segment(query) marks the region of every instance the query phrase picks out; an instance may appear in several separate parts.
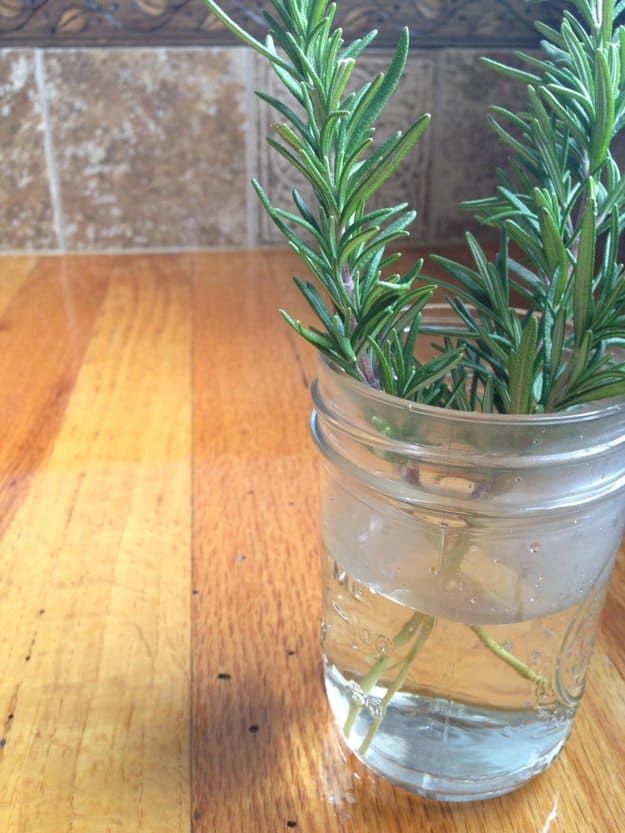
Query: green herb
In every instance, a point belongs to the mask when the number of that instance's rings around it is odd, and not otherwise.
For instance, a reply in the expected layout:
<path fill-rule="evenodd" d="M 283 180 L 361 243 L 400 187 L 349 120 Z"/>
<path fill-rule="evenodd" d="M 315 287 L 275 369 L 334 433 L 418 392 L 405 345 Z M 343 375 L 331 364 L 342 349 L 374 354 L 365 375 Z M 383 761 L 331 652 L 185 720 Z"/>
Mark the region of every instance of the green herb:
<path fill-rule="evenodd" d="M 625 393 L 625 364 L 616 358 L 614 348 L 622 346 L 625 335 L 625 278 L 617 254 L 625 220 L 625 181 L 612 154 L 613 141 L 625 123 L 625 29 L 614 21 L 625 5 L 607 0 L 573 0 L 577 15 L 565 10 L 560 32 L 537 24 L 545 39 L 541 58 L 518 53 L 530 70 L 524 71 L 485 59 L 494 70 L 526 84 L 527 108 L 518 114 L 493 106 L 490 118 L 493 128 L 512 153 L 507 171 L 500 171 L 496 196 L 464 204 L 486 225 L 500 230 L 501 247 L 494 263 L 489 261 L 474 237 L 466 235 L 475 266 L 470 269 L 440 256 L 432 258 L 458 282 L 438 281 L 450 294 L 454 308 L 466 326 L 471 365 L 463 361 L 466 372 L 480 383 L 466 386 L 476 392 L 471 408 L 512 413 L 549 412 Z M 524 312 L 515 311 L 512 292 L 524 300 Z"/>
<path fill-rule="evenodd" d="M 265 13 L 269 31 L 264 45 L 243 31 L 211 0 L 206 0 L 209 7 L 224 24 L 269 61 L 291 100 L 291 106 L 262 92 L 257 93 L 280 117 L 267 141 L 309 185 L 315 197 L 311 207 L 297 190 L 293 191 L 293 211 L 273 205 L 258 181 L 253 184 L 266 211 L 317 281 L 295 280 L 318 322 L 308 327 L 281 311 L 288 324 L 347 373 L 368 384 L 407 399 L 446 405 L 450 395 L 445 379 L 461 357 L 462 347 L 445 349 L 441 356 L 424 365 L 415 359 L 414 350 L 422 310 L 432 295 L 434 285 L 414 286 L 423 266 L 421 260 L 405 274 L 386 274 L 400 255 L 386 252 L 389 245 L 407 237 L 417 213 L 404 204 L 373 211 L 367 207 L 372 196 L 394 172 L 419 139 L 431 119 L 425 113 L 404 131 L 395 133 L 378 146 L 374 142 L 375 124 L 394 92 L 405 68 L 409 45 L 408 30 L 404 29 L 388 69 L 353 92 L 346 91 L 356 62 L 375 37 L 375 31 L 346 46 L 340 29 L 333 28 L 335 5 L 323 0 L 271 0 L 275 14 Z"/>
<path fill-rule="evenodd" d="M 308 327 L 281 311 L 288 323 L 346 374 L 405 399 L 466 410 L 536 413 L 566 409 L 579 404 L 625 393 L 625 366 L 614 349 L 625 345 L 625 273 L 618 259 L 619 241 L 625 225 L 625 181 L 612 154 L 612 142 L 625 123 L 625 29 L 614 22 L 625 9 L 625 0 L 572 0 L 577 14 L 566 11 L 559 31 L 537 24 L 544 37 L 542 57 L 520 54 L 527 71 L 487 60 L 494 69 L 526 85 L 527 109 L 518 113 L 493 106 L 490 124 L 512 153 L 507 171 L 500 171 L 497 195 L 465 204 L 482 223 L 500 231 L 501 248 L 492 262 L 471 233 L 466 240 L 474 264 L 472 268 L 439 256 L 433 258 L 450 277 L 423 284 L 421 260 L 405 274 L 386 274 L 400 256 L 386 248 L 405 237 L 416 215 L 406 204 L 372 211 L 366 204 L 415 145 L 430 119 L 426 114 L 376 147 L 374 140 L 375 124 L 402 77 L 408 52 L 408 32 L 403 31 L 389 69 L 352 93 L 347 89 L 356 61 L 376 36 L 374 32 L 346 46 L 340 29 L 333 28 L 335 5 L 323 0 L 271 0 L 275 14 L 265 13 L 269 32 L 263 44 L 244 31 L 211 0 L 205 2 L 227 27 L 268 60 L 291 98 L 291 106 L 262 92 L 257 94 L 281 116 L 268 142 L 308 183 L 315 197 L 312 206 L 294 189 L 292 211 L 273 205 L 258 182 L 254 183 L 263 206 L 317 281 L 295 280 L 318 322 Z M 359 750 L 364 756 L 395 693 L 401 689 L 415 659 L 437 622 L 432 616 L 416 611 L 392 641 L 396 647 L 410 646 Z M 437 284 L 446 291 L 460 324 L 450 328 L 421 326 L 421 316 Z M 517 673 L 545 690 L 551 685 L 477 626 L 472 629 L 483 645 Z M 422 365 L 415 357 L 416 340 L 422 331 L 445 336 L 437 358 Z M 389 659 L 380 657 L 362 681 L 362 691 L 369 692 L 389 669 Z M 343 730 L 349 736 L 362 705 L 354 698 Z M 521 297 L 525 309 L 517 310 L 513 299 Z"/>
<path fill-rule="evenodd" d="M 224 24 L 269 61 L 291 99 L 291 105 L 261 92 L 257 94 L 279 114 L 268 143 L 307 181 L 315 198 L 312 206 L 294 189 L 292 211 L 273 205 L 258 182 L 253 183 L 266 210 L 316 280 L 295 279 L 317 320 L 308 326 L 281 311 L 287 322 L 345 373 L 402 398 L 454 408 L 515 413 L 546 412 L 625 393 L 625 366 L 613 352 L 625 341 L 625 281 L 617 250 L 624 223 L 625 181 L 611 152 L 613 140 L 625 123 L 625 29 L 614 24 L 625 5 L 608 0 L 572 0 L 577 14 L 565 11 L 560 32 L 537 23 L 544 37 L 542 57 L 518 54 L 529 66 L 525 71 L 486 59 L 492 68 L 526 85 L 527 109 L 518 113 L 493 106 L 490 118 L 494 130 L 512 153 L 507 171 L 500 171 L 497 195 L 465 204 L 484 224 L 500 230 L 501 245 L 497 257 L 491 262 L 474 236 L 466 235 L 474 266 L 468 267 L 439 256 L 432 257 L 452 278 L 417 284 L 423 273 L 421 260 L 405 274 L 384 275 L 400 255 L 386 252 L 388 246 L 407 236 L 416 213 L 404 205 L 370 211 L 368 201 L 410 152 L 430 120 L 427 114 L 376 147 L 374 140 L 375 125 L 402 77 L 408 52 L 408 33 L 404 29 L 388 69 L 352 93 L 347 88 L 356 62 L 375 37 L 375 31 L 346 46 L 340 29 L 333 28 L 335 5 L 323 0 L 273 0 L 265 44 L 248 35 L 212 1 L 206 3 Z M 421 326 L 421 317 L 436 284 L 445 289 L 462 326 L 434 331 L 447 335 L 438 358 L 422 365 L 413 354 Z M 524 311 L 515 310 L 514 298 L 522 298 Z"/>

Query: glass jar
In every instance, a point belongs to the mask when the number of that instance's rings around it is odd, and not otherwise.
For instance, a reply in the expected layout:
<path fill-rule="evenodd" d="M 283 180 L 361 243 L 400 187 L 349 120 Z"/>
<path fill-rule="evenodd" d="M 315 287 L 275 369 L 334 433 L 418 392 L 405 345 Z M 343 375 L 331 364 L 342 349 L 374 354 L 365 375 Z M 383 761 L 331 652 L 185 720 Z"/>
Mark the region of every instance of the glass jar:
<path fill-rule="evenodd" d="M 496 796 L 511 791 L 546 768 L 563 747 L 580 701 L 608 581 L 625 525 L 625 401 L 613 401 L 572 413 L 538 416 L 483 415 L 417 405 L 372 389 L 340 373 L 323 360 L 313 390 L 312 434 L 323 457 L 322 507 L 323 591 L 321 638 L 327 694 L 338 727 L 349 748 L 374 771 L 408 790 L 439 800 L 462 801 Z"/>

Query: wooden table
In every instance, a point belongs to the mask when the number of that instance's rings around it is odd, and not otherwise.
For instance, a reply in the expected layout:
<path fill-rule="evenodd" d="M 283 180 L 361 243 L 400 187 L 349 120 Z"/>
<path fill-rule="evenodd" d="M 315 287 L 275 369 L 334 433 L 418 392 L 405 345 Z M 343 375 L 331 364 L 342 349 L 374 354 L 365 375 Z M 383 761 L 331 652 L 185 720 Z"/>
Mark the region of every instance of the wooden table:
<path fill-rule="evenodd" d="M 0 260 L 0 528 L 0 833 L 226 833 L 394 833 L 619 833 L 625 829 L 625 578 L 622 561 L 614 578 L 586 694 L 570 743 L 552 769 L 518 792 L 496 801 L 460 806 L 429 803 L 388 786 L 341 752 L 322 692 L 318 644 L 317 459 L 306 429 L 315 356 L 278 319 L 277 306 L 299 307 L 290 281 L 291 261 L 285 254 L 253 252 L 148 256 L 4 258 Z"/>

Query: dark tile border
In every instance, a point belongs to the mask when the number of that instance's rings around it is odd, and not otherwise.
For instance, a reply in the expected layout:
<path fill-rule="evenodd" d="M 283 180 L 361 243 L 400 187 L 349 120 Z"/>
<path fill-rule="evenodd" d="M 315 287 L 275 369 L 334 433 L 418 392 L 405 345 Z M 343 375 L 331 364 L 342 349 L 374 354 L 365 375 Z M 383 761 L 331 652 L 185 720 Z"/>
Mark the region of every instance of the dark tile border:
<path fill-rule="evenodd" d="M 17 0 L 5 6 L 5 12 L 0 18 L 0 48 L 13 45 L 45 46 L 170 45 L 226 45 L 234 42 L 229 33 L 209 15 L 203 0 Z M 528 47 L 539 40 L 531 22 L 538 16 L 550 23 L 558 19 L 562 3 L 558 0 L 531 2 L 524 0 L 341 0 L 338 20 L 351 38 L 375 28 L 379 30 L 378 47 L 386 47 L 395 43 L 400 26 L 407 25 L 411 31 L 413 45 L 422 48 L 448 46 L 481 48 L 506 46 Z M 247 3 L 236 0 L 223 0 L 224 9 L 258 35 L 264 31 L 262 9 L 269 5 L 265 0 Z"/>

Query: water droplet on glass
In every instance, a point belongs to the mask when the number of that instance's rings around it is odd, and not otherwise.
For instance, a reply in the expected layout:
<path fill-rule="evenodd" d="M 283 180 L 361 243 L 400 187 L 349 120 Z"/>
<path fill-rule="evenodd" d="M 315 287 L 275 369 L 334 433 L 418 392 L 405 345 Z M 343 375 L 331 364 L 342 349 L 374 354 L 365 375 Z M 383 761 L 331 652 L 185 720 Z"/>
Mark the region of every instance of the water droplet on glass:
<path fill-rule="evenodd" d="M 362 585 L 358 582 L 354 582 L 351 589 L 351 595 L 355 601 L 361 601 L 363 597 L 364 591 Z"/>
<path fill-rule="evenodd" d="M 330 625 L 322 619 L 320 622 L 320 639 L 322 644 L 326 642 L 330 629 Z"/>
<path fill-rule="evenodd" d="M 514 479 L 515 484 L 517 484 L 521 482 L 522 478 L 520 476 L 516 476 Z"/>
<path fill-rule="evenodd" d="M 535 541 L 531 544 L 529 549 L 532 554 L 534 554 L 540 551 L 541 547 L 540 543 Z"/>
<path fill-rule="evenodd" d="M 476 597 L 471 597 L 470 602 L 471 605 L 473 605 L 477 604 L 477 600 L 478 601 Z"/>

